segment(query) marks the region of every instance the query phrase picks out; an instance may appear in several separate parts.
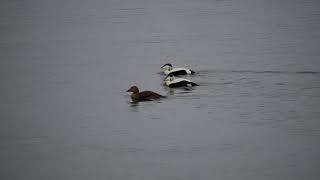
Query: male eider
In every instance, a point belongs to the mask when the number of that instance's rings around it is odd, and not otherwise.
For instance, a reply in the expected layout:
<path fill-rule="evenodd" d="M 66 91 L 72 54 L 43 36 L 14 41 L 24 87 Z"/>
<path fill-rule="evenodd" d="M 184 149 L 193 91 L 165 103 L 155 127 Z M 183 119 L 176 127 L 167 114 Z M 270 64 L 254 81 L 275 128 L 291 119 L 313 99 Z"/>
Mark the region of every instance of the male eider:
<path fill-rule="evenodd" d="M 190 80 L 183 78 L 177 78 L 170 74 L 170 75 L 167 76 L 164 81 L 167 86 L 172 88 L 177 87 L 193 86 L 197 86 L 199 85 L 195 83 Z"/>
<path fill-rule="evenodd" d="M 132 92 L 131 97 L 133 101 L 150 101 L 156 99 L 163 98 L 166 96 L 163 96 L 157 93 L 151 91 L 147 91 L 139 92 L 139 90 L 137 86 L 132 86 L 131 88 L 126 91 L 128 92 Z"/>
<path fill-rule="evenodd" d="M 173 76 L 181 75 L 194 74 L 195 72 L 193 70 L 185 68 L 174 68 L 173 69 L 172 64 L 168 63 L 166 64 L 161 67 L 166 75 L 175 75 Z"/>

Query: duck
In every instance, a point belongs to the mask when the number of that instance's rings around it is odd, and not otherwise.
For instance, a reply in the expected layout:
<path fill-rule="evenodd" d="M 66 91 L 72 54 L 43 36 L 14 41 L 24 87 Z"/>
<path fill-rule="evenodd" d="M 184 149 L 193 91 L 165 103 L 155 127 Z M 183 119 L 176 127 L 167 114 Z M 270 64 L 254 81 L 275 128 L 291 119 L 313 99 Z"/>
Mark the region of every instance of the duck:
<path fill-rule="evenodd" d="M 165 98 L 165 96 L 159 94 L 151 91 L 145 91 L 139 92 L 139 88 L 137 86 L 133 86 L 131 87 L 126 91 L 128 92 L 132 92 L 131 97 L 131 98 L 134 102 L 141 101 L 149 101 L 162 98 Z"/>
<path fill-rule="evenodd" d="M 192 70 L 187 68 L 173 68 L 172 64 L 168 63 L 166 63 L 166 64 L 161 67 L 161 68 L 166 75 L 175 75 L 173 76 L 184 75 L 193 74 L 196 72 Z"/>
<path fill-rule="evenodd" d="M 165 81 L 165 85 L 167 85 L 169 87 L 173 88 L 178 87 L 195 86 L 199 86 L 199 85 L 195 83 L 188 79 L 182 78 L 177 78 L 171 74 L 167 76 L 164 81 Z"/>

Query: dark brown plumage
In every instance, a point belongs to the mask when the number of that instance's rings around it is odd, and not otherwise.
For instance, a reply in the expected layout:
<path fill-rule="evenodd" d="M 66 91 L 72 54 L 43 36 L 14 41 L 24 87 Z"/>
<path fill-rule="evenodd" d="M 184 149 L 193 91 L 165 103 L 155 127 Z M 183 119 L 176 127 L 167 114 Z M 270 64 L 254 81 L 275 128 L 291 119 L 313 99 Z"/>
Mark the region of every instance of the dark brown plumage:
<path fill-rule="evenodd" d="M 150 101 L 156 99 L 163 98 L 166 96 L 163 96 L 157 93 L 151 91 L 147 91 L 139 92 L 139 90 L 137 86 L 132 86 L 131 88 L 126 91 L 128 92 L 132 92 L 131 97 L 133 101 Z"/>

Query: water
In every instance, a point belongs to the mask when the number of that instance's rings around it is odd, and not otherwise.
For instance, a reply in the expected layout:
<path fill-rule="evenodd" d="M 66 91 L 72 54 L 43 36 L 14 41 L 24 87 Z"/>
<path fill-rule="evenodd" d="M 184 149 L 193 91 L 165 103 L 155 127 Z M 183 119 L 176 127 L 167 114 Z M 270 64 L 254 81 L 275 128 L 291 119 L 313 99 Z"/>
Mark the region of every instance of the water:
<path fill-rule="evenodd" d="M 320 3 L 315 0 L 269 0 L 222 0 L 213 1 L 186 0 L 70 1 L 13 1 L 5 0 L 0 5 L 0 80 L 1 84 L 0 93 L 0 156 L 1 166 L 0 176 L 1 180 L 36 179 L 130 179 L 134 180 L 149 179 L 187 180 L 200 179 L 276 179 L 319 180 L 320 152 L 320 50 Z M 164 76 L 159 73 L 161 66 L 167 62 L 180 66 L 190 67 L 199 73 L 188 77 L 201 86 L 189 89 L 169 89 L 162 85 Z M 168 96 L 165 100 L 132 104 L 126 90 L 132 85 L 137 85 L 142 90 L 152 90 Z"/>

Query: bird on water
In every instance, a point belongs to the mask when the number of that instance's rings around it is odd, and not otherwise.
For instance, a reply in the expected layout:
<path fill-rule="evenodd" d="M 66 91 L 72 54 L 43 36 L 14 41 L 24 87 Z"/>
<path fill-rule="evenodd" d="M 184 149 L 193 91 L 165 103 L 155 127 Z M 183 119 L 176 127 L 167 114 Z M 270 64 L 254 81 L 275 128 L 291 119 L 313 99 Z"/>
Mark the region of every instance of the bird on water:
<path fill-rule="evenodd" d="M 172 88 L 177 87 L 186 87 L 193 86 L 197 86 L 199 85 L 195 83 L 188 79 L 182 78 L 177 78 L 171 74 L 167 76 L 164 81 L 167 86 Z"/>
<path fill-rule="evenodd" d="M 141 101 L 149 101 L 157 99 L 164 98 L 165 96 L 159 94 L 151 91 L 145 91 L 139 92 L 139 90 L 137 86 L 131 86 L 133 87 L 129 87 L 131 88 L 126 91 L 128 92 L 132 92 L 131 97 L 131 98 L 134 102 Z"/>
<path fill-rule="evenodd" d="M 171 65 L 173 64 L 167 63 L 166 64 L 161 67 L 161 68 L 166 75 L 175 75 L 173 76 L 184 75 L 193 74 L 196 73 L 192 70 L 187 68 L 181 68 L 179 67 L 175 68 Z"/>

